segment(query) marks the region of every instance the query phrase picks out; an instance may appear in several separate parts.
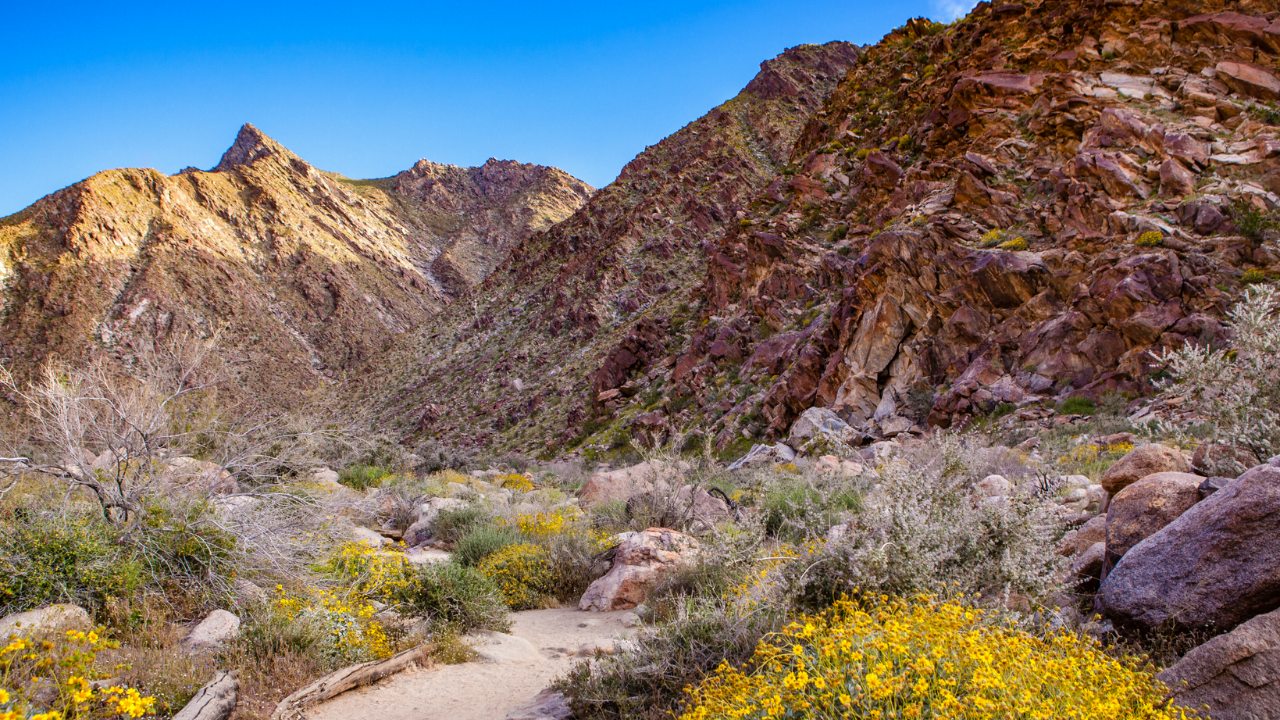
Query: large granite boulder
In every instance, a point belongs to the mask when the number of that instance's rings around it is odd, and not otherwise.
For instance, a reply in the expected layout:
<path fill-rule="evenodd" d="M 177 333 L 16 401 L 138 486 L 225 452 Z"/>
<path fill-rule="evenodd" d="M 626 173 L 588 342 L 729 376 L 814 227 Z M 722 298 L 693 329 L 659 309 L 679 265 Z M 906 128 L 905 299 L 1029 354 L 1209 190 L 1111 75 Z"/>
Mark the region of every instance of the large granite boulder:
<path fill-rule="evenodd" d="M 69 604 L 57 604 L 38 609 L 7 615 L 0 619 L 0 640 L 16 635 L 25 635 L 44 632 L 77 630 L 86 631 L 92 629 L 92 621 L 88 612 L 80 606 Z"/>
<path fill-rule="evenodd" d="M 1275 720 L 1280 717 L 1280 611 L 1273 611 L 1247 621 L 1229 633 L 1217 636 L 1192 650 L 1176 664 L 1156 676 L 1169 687 L 1174 704 L 1196 710 L 1208 709 L 1205 715 L 1213 720 Z"/>
<path fill-rule="evenodd" d="M 1205 479 L 1197 475 L 1177 472 L 1163 472 L 1148 476 L 1124 488 L 1111 501 L 1106 517 L 1106 544 L 1108 561 L 1113 564 L 1137 544 L 1169 524 L 1200 500 L 1199 484 Z"/>
<path fill-rule="evenodd" d="M 220 609 L 215 609 L 190 632 L 185 641 L 188 646 L 194 648 L 215 648 L 239 636 L 241 622 L 239 617 L 228 611 Z"/>
<path fill-rule="evenodd" d="M 1273 458 L 1269 464 L 1255 467 L 1186 511 L 1171 523 L 1130 549 L 1108 575 L 1096 598 L 1102 610 L 1117 623 L 1150 628 L 1172 623 L 1190 627 L 1209 627 L 1226 631 L 1253 617 L 1280 606 L 1280 493 L 1280 458 Z"/>
<path fill-rule="evenodd" d="M 627 537 L 617 548 L 613 565 L 607 574 L 592 583 L 582 597 L 579 606 L 581 610 L 602 611 L 633 609 L 646 599 L 648 592 L 663 574 L 689 560 L 699 550 L 697 539 L 667 528 L 650 528 Z"/>
<path fill-rule="evenodd" d="M 1116 463 L 1105 471 L 1100 480 L 1102 487 L 1113 496 L 1126 487 L 1143 478 L 1157 473 L 1168 472 L 1190 473 L 1192 469 L 1190 462 L 1178 449 L 1159 444 L 1146 444 L 1135 447 Z"/>
<path fill-rule="evenodd" d="M 631 467 L 619 470 L 598 472 L 592 475 L 577 495 L 583 507 L 597 507 L 611 502 L 626 501 L 635 496 L 654 491 L 655 482 L 677 487 L 683 484 L 683 475 L 691 469 L 684 463 L 670 464 L 657 461 L 645 461 Z"/>

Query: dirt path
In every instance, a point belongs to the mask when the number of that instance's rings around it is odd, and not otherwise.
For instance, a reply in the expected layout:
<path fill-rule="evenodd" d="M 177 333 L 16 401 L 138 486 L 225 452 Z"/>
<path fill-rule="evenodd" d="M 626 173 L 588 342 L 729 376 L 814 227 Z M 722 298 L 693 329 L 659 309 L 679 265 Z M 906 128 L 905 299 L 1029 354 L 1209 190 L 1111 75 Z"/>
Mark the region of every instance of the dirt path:
<path fill-rule="evenodd" d="M 492 633 L 477 639 L 475 645 L 482 658 L 475 662 L 408 671 L 366 688 L 356 689 L 306 711 L 311 720 L 503 720 L 511 707 L 526 703 L 595 647 L 612 645 L 612 640 L 628 636 L 631 631 L 622 624 L 626 612 L 594 613 L 567 608 L 513 613 L 512 635 Z"/>

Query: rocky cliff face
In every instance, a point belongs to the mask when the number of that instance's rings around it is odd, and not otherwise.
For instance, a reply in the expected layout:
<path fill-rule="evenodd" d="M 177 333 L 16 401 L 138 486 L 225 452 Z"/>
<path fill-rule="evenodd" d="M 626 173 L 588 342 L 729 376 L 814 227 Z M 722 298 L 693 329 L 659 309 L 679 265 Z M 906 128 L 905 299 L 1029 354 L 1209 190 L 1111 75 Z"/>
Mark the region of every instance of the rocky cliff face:
<path fill-rule="evenodd" d="M 583 380 L 635 326 L 688 311 L 689 293 L 705 276 L 705 244 L 742 219 L 753 196 L 773 179 L 787 159 L 806 118 L 818 109 L 857 56 L 856 48 L 846 43 L 796 47 L 765 63 L 757 77 L 740 94 L 641 154 L 624 168 L 617 181 L 601 191 L 564 222 L 517 245 L 509 258 L 475 293 L 424 325 L 414 338 L 371 363 L 370 373 L 347 390 L 352 398 L 379 398 L 369 418 L 380 426 L 396 423 L 408 437 L 437 437 L 454 444 L 541 447 L 548 441 L 571 441 L 591 410 Z M 642 354 L 663 357 L 667 340 L 658 338 Z"/>
<path fill-rule="evenodd" d="M 709 245 L 697 330 L 685 342 L 657 344 L 653 326 L 642 326 L 601 363 L 590 387 L 600 414 L 635 429 L 698 430 L 712 434 L 721 449 L 750 437 L 781 436 L 805 408 L 826 406 L 873 438 L 925 425 L 952 426 L 1004 404 L 1149 390 L 1157 352 L 1189 342 L 1222 342 L 1221 313 L 1247 283 L 1273 278 L 1280 267 L 1274 220 L 1280 197 L 1279 97 L 1280 25 L 1274 2 L 1138 2 L 1089 4 L 1049 1 L 980 6 L 953 27 L 915 20 L 865 51 L 822 110 L 811 117 L 784 170 L 750 203 L 748 212 Z"/>
<path fill-rule="evenodd" d="M 0 353 L 22 373 L 51 355 L 77 362 L 106 358 L 128 366 L 137 348 L 182 333 L 204 338 L 223 328 L 222 350 L 243 372 L 241 387 L 266 400 L 291 404 L 382 348 L 392 336 L 409 330 L 488 274 L 514 244 L 574 212 L 592 189 L 557 169 L 492 160 L 479 168 L 459 168 L 423 162 L 391 179 L 357 182 L 318 170 L 247 124 L 213 171 L 186 170 L 174 176 L 138 169 L 106 171 L 47 197 L 0 224 Z"/>

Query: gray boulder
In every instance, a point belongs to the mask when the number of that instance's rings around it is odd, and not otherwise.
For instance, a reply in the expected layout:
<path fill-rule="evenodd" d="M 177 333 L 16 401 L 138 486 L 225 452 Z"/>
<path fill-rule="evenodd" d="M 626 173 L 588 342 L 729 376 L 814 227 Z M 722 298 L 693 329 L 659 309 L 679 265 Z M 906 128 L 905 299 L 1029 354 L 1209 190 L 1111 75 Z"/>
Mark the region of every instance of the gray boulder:
<path fill-rule="evenodd" d="M 1113 564 L 1140 542 L 1160 530 L 1200 501 L 1199 486 L 1203 478 L 1197 475 L 1177 472 L 1163 472 L 1148 476 L 1124 488 L 1112 500 L 1106 516 L 1106 541 L 1108 561 Z"/>
<path fill-rule="evenodd" d="M 1280 607 L 1280 544 L 1276 538 L 1280 525 L 1280 458 L 1251 470 L 1185 512 L 1162 529 L 1138 543 L 1115 565 L 1100 589 L 1097 600 L 1103 612 L 1118 623 L 1150 628 L 1172 622 L 1178 625 L 1228 630 L 1251 618 Z"/>
<path fill-rule="evenodd" d="M 0 640 L 15 635 L 26 635 L 34 632 L 65 631 L 77 630 L 86 631 L 92 629 L 92 622 L 88 612 L 77 605 L 65 604 L 56 604 L 39 609 L 7 615 L 0 619 Z"/>
<path fill-rule="evenodd" d="M 1192 650 L 1175 665 L 1156 676 L 1169 687 L 1174 704 L 1196 710 L 1208 707 L 1206 715 L 1214 720 L 1280 720 L 1280 611 L 1274 611 L 1248 620 L 1231 632 L 1214 638 Z"/>
<path fill-rule="evenodd" d="M 1190 473 L 1192 469 L 1191 463 L 1178 449 L 1159 444 L 1147 444 L 1137 446 L 1104 472 L 1099 482 L 1106 491 L 1113 496 L 1129 485 L 1147 476 L 1163 472 L 1175 472 Z"/>
<path fill-rule="evenodd" d="M 231 675 L 224 672 L 218 672 L 212 681 L 202 687 L 182 709 L 171 720 L 226 720 L 235 710 L 238 700 L 238 681 Z"/>
<path fill-rule="evenodd" d="M 227 610 L 218 609 L 213 611 L 190 632 L 185 641 L 188 646 L 195 648 L 210 648 L 219 646 L 223 643 L 239 636 L 240 618 Z"/>
<path fill-rule="evenodd" d="M 546 688 L 531 700 L 512 709 L 508 713 L 505 720 L 566 720 L 574 715 L 565 697 L 562 693 Z"/>

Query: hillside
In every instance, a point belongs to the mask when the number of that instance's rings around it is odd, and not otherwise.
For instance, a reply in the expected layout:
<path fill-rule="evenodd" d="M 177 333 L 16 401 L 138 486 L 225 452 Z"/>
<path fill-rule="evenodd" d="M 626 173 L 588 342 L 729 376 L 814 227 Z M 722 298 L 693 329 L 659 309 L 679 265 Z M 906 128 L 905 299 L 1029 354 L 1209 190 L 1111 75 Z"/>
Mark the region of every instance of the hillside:
<path fill-rule="evenodd" d="M 0 224 L 0 343 L 5 361 L 22 374 L 53 355 L 75 363 L 105 357 L 128 366 L 136 349 L 177 334 L 206 338 L 224 328 L 220 349 L 241 373 L 239 386 L 276 403 L 292 404 L 382 348 L 390 336 L 410 330 L 486 275 L 516 242 L 566 217 L 584 202 L 593 189 L 554 168 L 491 160 L 479 168 L 460 168 L 421 161 L 408 171 L 384 180 L 354 181 L 315 168 L 247 124 L 212 172 L 189 169 L 171 177 L 147 168 L 105 171 L 43 199 Z"/>
<path fill-rule="evenodd" d="M 1050 416 L 1054 400 L 1147 394 L 1160 367 L 1152 354 L 1194 340 L 1220 345 L 1225 336 L 1219 318 L 1241 288 L 1280 271 L 1274 219 L 1280 200 L 1276 10 L 1259 2 L 1078 4 L 1047 1 L 980 7 L 952 27 L 914 20 L 863 52 L 820 110 L 812 107 L 797 143 L 751 178 L 750 191 L 711 205 L 686 163 L 671 159 L 665 176 L 629 168 L 619 182 L 550 234 L 533 237 L 485 287 L 475 320 L 446 350 L 421 345 L 418 380 L 391 413 L 456 441 L 496 439 L 511 446 L 568 448 L 583 440 L 608 446 L 616 436 L 660 441 L 680 433 L 710 434 L 719 450 L 743 450 L 755 439 L 781 436 L 809 406 L 829 407 L 871 439 L 1032 405 L 1023 421 Z M 659 225 L 678 206 L 692 224 L 655 232 L 623 263 L 604 262 L 598 239 L 622 236 L 643 219 Z M 660 145 L 685 144 L 724 114 L 720 109 Z M 635 212 L 605 214 L 603 199 L 626 194 Z M 671 275 L 668 254 L 687 272 L 704 273 L 696 285 Z M 462 409 L 433 425 L 433 404 Z M 659 158 L 648 154 L 635 161 L 651 169 Z"/>
<path fill-rule="evenodd" d="M 681 313 L 705 274 L 705 245 L 742 217 L 748 203 L 782 169 L 806 118 L 817 109 L 857 57 L 857 49 L 846 42 L 796 47 L 761 65 L 761 72 L 735 97 L 644 152 L 625 167 L 618 178 L 565 221 L 524 241 L 479 289 L 369 364 L 369 371 L 346 393 L 373 424 L 397 426 L 406 436 L 431 437 L 453 445 L 535 448 L 571 441 L 580 430 L 588 409 L 584 378 L 637 323 Z M 647 346 L 641 354 L 662 355 L 666 351 Z M 376 398 L 367 407 L 362 398 Z"/>

